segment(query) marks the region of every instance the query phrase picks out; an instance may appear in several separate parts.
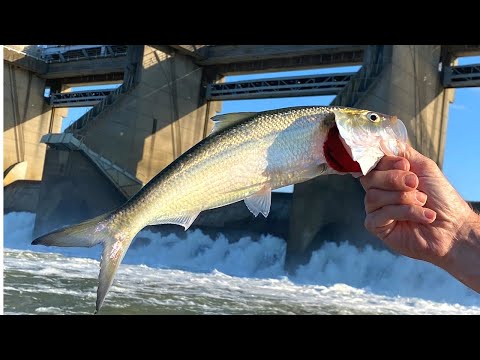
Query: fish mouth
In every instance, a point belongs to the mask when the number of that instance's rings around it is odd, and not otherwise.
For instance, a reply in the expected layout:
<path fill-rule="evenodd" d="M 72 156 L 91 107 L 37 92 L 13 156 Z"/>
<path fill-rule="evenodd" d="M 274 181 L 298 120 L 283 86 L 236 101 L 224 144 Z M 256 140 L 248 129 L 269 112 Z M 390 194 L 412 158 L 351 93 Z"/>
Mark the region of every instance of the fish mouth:
<path fill-rule="evenodd" d="M 361 173 L 365 175 L 376 166 L 376 165 L 384 155 L 389 155 L 404 156 L 408 139 L 408 134 L 404 123 L 396 117 L 392 117 L 391 121 L 385 122 L 376 126 L 362 126 L 354 123 L 350 120 L 345 121 L 341 114 L 335 114 L 335 122 L 339 131 L 339 137 L 345 149 L 354 161 L 360 165 Z"/>
<path fill-rule="evenodd" d="M 385 139 L 384 137 L 380 143 L 382 151 L 387 155 L 405 156 L 406 146 L 408 139 L 408 135 L 407 130 L 404 124 L 401 120 L 394 116 L 395 121 L 393 121 L 389 126 L 388 134 L 389 136 Z"/>

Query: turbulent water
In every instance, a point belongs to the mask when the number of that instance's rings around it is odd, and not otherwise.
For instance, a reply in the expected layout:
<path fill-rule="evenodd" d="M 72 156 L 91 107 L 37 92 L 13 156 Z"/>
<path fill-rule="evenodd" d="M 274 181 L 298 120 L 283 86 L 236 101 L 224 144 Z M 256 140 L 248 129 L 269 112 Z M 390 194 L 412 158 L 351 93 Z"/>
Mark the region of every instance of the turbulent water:
<path fill-rule="evenodd" d="M 189 231 L 185 240 L 174 235 L 164 236 L 144 230 L 140 235 L 151 240 L 148 245 L 129 249 L 100 314 L 480 314 L 480 296 L 432 265 L 368 248 L 360 250 L 346 243 L 341 244 L 327 243 L 313 255 L 309 263 L 299 268 L 295 275 L 288 276 L 283 269 L 286 246 L 284 240 L 268 235 L 255 242 L 246 237 L 235 243 L 229 243 L 225 236 L 213 240 L 199 230 Z M 27 213 L 10 213 L 4 216 L 4 314 L 92 314 L 95 306 L 96 289 L 99 266 L 100 249 L 30 247 L 35 214 Z"/>

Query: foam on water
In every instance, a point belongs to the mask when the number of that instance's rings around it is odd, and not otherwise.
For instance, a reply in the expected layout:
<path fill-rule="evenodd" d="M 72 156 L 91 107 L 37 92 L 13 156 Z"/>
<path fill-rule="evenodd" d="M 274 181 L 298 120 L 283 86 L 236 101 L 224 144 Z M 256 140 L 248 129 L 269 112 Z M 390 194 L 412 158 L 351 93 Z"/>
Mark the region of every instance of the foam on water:
<path fill-rule="evenodd" d="M 346 242 L 341 244 L 327 243 L 313 254 L 309 263 L 299 268 L 295 275 L 288 276 L 283 269 L 286 246 L 284 240 L 271 236 L 263 236 L 257 243 L 246 237 L 235 243 L 229 243 L 225 235 L 213 240 L 198 230 L 188 232 L 186 239 L 180 239 L 175 235 L 161 236 L 150 231 L 142 231 L 140 235 L 150 240 L 149 245 L 130 248 L 120 269 L 106 305 L 118 313 L 131 311 L 132 303 L 152 311 L 161 308 L 167 313 L 182 311 L 186 313 L 474 313 L 480 314 L 480 295 L 469 289 L 446 273 L 430 264 L 394 255 L 386 251 L 375 250 L 370 247 L 360 250 Z M 40 247 L 30 245 L 35 214 L 11 213 L 4 216 L 5 264 L 6 277 L 5 282 L 5 294 L 12 297 L 31 292 L 40 294 L 62 296 L 77 300 L 83 298 L 90 305 L 94 302 L 100 249 Z M 61 303 L 35 304 L 33 313 L 87 313 L 91 310 L 71 306 Z M 6 306 L 5 313 L 21 313 L 26 310 L 20 308 L 10 309 Z M 83 279 L 87 282 L 79 290 L 77 282 Z"/>

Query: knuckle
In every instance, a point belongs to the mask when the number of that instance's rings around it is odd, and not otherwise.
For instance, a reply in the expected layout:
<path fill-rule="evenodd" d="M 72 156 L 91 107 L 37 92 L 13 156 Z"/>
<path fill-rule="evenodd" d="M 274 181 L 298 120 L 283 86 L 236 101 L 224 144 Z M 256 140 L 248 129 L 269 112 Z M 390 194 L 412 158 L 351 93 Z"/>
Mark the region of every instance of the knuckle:
<path fill-rule="evenodd" d="M 400 177 L 397 171 L 392 171 L 390 172 L 389 172 L 386 179 L 387 185 L 389 185 L 391 187 L 397 187 L 399 183 L 399 179 Z"/>
<path fill-rule="evenodd" d="M 406 206 L 406 213 L 407 217 L 411 218 L 415 217 L 416 213 L 416 208 L 413 206 Z"/>
<path fill-rule="evenodd" d="M 400 192 L 399 195 L 399 202 L 402 204 L 408 204 L 410 201 L 410 194 L 407 192 Z"/>
<path fill-rule="evenodd" d="M 384 156 L 380 161 L 377 166 L 377 167 L 386 168 L 391 168 L 394 161 L 393 160 L 391 156 Z"/>

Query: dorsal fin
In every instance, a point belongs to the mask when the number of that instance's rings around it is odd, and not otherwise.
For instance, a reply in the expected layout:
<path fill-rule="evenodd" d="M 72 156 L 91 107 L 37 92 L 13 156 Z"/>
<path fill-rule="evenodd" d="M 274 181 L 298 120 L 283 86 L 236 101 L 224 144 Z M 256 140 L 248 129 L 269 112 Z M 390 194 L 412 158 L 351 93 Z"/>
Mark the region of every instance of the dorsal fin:
<path fill-rule="evenodd" d="M 212 121 L 214 121 L 214 126 L 211 133 L 212 134 L 224 129 L 228 128 L 242 121 L 243 120 L 253 116 L 257 113 L 255 112 L 239 112 L 237 113 L 231 113 L 227 114 L 217 115 L 211 118 Z"/>

